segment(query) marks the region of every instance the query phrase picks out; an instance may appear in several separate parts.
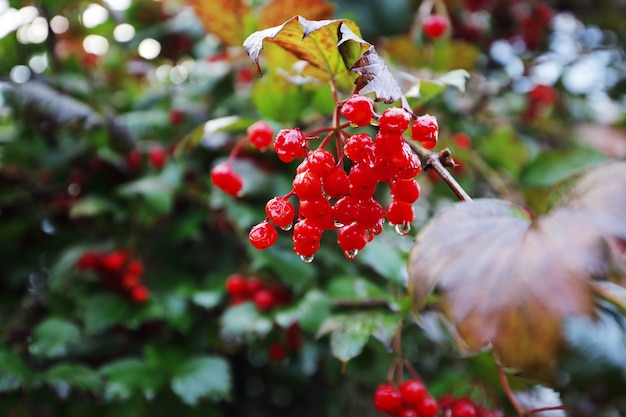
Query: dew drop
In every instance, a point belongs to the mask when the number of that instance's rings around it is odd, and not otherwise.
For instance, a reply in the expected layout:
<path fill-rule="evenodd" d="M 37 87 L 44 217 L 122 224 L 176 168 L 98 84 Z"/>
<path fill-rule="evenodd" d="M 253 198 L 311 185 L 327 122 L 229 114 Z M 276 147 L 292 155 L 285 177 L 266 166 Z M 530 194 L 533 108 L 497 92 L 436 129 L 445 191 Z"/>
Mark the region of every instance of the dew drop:
<path fill-rule="evenodd" d="M 293 223 L 291 223 L 285 226 L 279 227 L 284 231 L 288 231 L 292 229 L 293 225 Z"/>
<path fill-rule="evenodd" d="M 352 122 L 350 124 L 351 129 L 352 128 L 357 128 L 360 126 Z"/>
<path fill-rule="evenodd" d="M 334 226 L 338 228 L 340 228 L 344 226 L 344 224 L 336 220 L 334 220 Z"/>
<path fill-rule="evenodd" d="M 359 252 L 357 249 L 353 249 L 351 250 L 345 250 L 344 252 L 344 256 L 348 259 L 352 260 L 355 259 Z"/>
<path fill-rule="evenodd" d="M 308 264 L 312 262 L 314 259 L 314 255 L 307 256 L 301 255 L 300 257 L 303 262 Z"/>
<path fill-rule="evenodd" d="M 77 183 L 72 183 L 68 186 L 67 191 L 68 195 L 71 197 L 76 197 L 80 195 L 81 189 L 80 185 Z"/>
<path fill-rule="evenodd" d="M 48 219 L 44 219 L 41 223 L 41 230 L 45 233 L 51 235 L 52 235 L 56 233 L 56 228 L 52 222 Z"/>
<path fill-rule="evenodd" d="M 411 228 L 410 223 L 400 223 L 402 224 L 395 225 L 395 229 L 398 234 L 402 236 L 408 235 L 407 234 L 410 232 Z"/>

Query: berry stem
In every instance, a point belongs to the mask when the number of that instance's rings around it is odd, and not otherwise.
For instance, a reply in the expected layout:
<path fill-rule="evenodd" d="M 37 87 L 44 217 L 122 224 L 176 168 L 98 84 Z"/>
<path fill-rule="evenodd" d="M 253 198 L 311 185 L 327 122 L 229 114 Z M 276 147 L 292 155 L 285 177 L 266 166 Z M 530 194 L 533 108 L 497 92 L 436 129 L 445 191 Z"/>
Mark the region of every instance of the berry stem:
<path fill-rule="evenodd" d="M 507 376 L 502 366 L 498 366 L 499 378 L 506 395 L 520 417 L 526 416 L 527 412 L 524 408 L 518 401 L 513 392 L 508 381 Z"/>
<path fill-rule="evenodd" d="M 529 416 L 534 415 L 538 413 L 541 413 L 549 411 L 562 410 L 568 410 L 568 407 L 564 405 L 559 405 L 561 406 L 556 406 L 544 407 L 530 410 L 526 411 L 526 416 Z"/>
<path fill-rule="evenodd" d="M 242 139 L 238 141 L 237 141 L 233 147 L 226 161 L 230 164 L 232 164 L 233 160 L 234 160 L 241 149 L 248 143 L 248 139 Z"/>
<path fill-rule="evenodd" d="M 419 381 L 423 381 L 422 380 L 418 373 L 408 360 L 404 359 L 403 363 L 405 368 L 407 369 L 413 380 Z"/>
<path fill-rule="evenodd" d="M 333 129 L 328 133 L 320 143 L 318 147 L 318 149 L 324 149 L 327 144 L 330 140 L 330 139 L 336 135 L 336 131 Z"/>
<path fill-rule="evenodd" d="M 429 151 L 413 141 L 407 141 L 411 147 L 418 155 L 424 159 L 425 163 L 425 169 L 434 169 L 442 179 L 461 201 L 472 201 L 472 199 L 445 167 L 444 164 L 454 163 L 451 157 L 451 152 L 446 148 L 438 153 Z"/>
<path fill-rule="evenodd" d="M 330 127 L 325 127 L 313 130 L 304 134 L 307 137 L 315 136 L 321 133 L 328 132 L 336 131 L 338 127 L 334 126 L 328 126 Z M 343 124 L 339 125 L 338 129 L 343 129 L 349 126 L 350 126 L 350 122 L 344 122 Z"/>

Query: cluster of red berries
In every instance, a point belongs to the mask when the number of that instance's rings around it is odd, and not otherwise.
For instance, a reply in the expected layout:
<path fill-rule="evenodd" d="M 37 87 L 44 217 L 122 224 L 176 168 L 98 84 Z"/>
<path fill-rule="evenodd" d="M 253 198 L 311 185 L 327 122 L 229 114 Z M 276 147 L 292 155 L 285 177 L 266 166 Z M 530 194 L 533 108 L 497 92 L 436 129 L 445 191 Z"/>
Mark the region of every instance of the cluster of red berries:
<path fill-rule="evenodd" d="M 292 301 L 292 294 L 289 288 L 275 283 L 268 283 L 256 277 L 246 278 L 239 274 L 233 274 L 226 279 L 225 286 L 227 292 L 231 297 L 230 305 L 237 305 L 248 301 L 253 302 L 258 310 L 264 312 L 268 312 L 275 308 L 289 305 Z"/>
<path fill-rule="evenodd" d="M 154 145 L 148 150 L 147 154 L 149 166 L 153 169 L 158 171 L 162 170 L 166 163 L 168 158 L 168 154 L 166 149 L 159 145 Z M 135 148 L 125 156 L 125 161 L 129 171 L 135 173 L 141 170 L 143 159 L 142 153 L 139 149 Z"/>
<path fill-rule="evenodd" d="M 548 85 L 538 84 L 531 89 L 527 94 L 527 105 L 522 116 L 524 120 L 531 121 L 540 117 L 542 113 L 556 102 L 558 98 L 558 93 L 556 89 Z"/>
<path fill-rule="evenodd" d="M 76 262 L 77 269 L 81 271 L 94 271 L 105 286 L 112 290 L 128 297 L 133 301 L 137 303 L 143 303 L 147 301 L 150 295 L 147 287 L 143 285 L 141 280 L 144 270 L 143 264 L 140 260 L 133 258 L 129 252 L 125 251 L 115 251 L 103 253 L 89 251 L 82 254 Z"/>
<path fill-rule="evenodd" d="M 354 128 L 371 125 L 373 119 L 377 119 L 378 132 L 373 139 L 368 133 L 349 134 L 343 130 L 335 131 L 329 127 L 329 134 L 316 149 L 310 149 L 309 142 L 318 138 L 304 134 L 297 128 L 281 130 L 276 136 L 273 147 L 280 160 L 287 163 L 300 158 L 304 159 L 297 169 L 290 193 L 270 199 L 265 206 L 267 218 L 252 228 L 249 234 L 249 240 L 254 247 L 261 250 L 273 245 L 279 236 L 275 226 L 285 230 L 293 229 L 293 250 L 306 262 L 310 262 L 319 248 L 323 232 L 334 229 L 338 232 L 337 241 L 347 258 L 353 259 L 366 244 L 382 231 L 385 218 L 403 235 L 410 231 L 410 225 L 414 218 L 413 204 L 420 196 L 420 188 L 415 178 L 421 171 L 421 162 L 402 135 L 409 128 L 413 115 L 402 108 L 388 108 L 379 116 L 375 114 L 373 101 L 365 96 L 354 95 L 341 104 L 340 112 Z M 411 127 L 412 138 L 428 149 L 436 146 L 438 138 L 438 125 L 435 116 L 426 115 L 416 118 Z M 384 208 L 375 198 L 376 186 L 381 183 L 389 184 L 392 201 Z M 337 138 L 338 147 L 336 155 L 324 148 L 330 137 L 335 134 Z M 288 199 L 293 196 L 298 198 L 298 210 Z"/>
<path fill-rule="evenodd" d="M 430 395 L 424 384 L 416 379 L 406 380 L 399 388 L 386 384 L 380 385 L 374 395 L 374 405 L 376 410 L 397 417 L 433 417 L 437 416 L 454 417 L 502 417 L 499 412 L 489 410 L 472 402 L 470 398 L 456 398 L 449 396 L 444 396 L 438 401 Z"/>

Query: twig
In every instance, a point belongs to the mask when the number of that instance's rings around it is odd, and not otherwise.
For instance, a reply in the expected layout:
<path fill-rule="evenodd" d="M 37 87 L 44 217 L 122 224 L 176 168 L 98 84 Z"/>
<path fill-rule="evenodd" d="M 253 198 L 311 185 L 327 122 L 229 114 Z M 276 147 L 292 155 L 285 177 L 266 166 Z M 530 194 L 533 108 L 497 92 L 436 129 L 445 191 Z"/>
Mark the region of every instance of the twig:
<path fill-rule="evenodd" d="M 386 309 L 391 310 L 388 300 L 381 298 L 370 298 L 372 299 L 352 300 L 341 300 L 341 299 L 333 301 L 333 307 L 340 309 L 360 309 L 364 308 L 375 309 Z"/>
<path fill-rule="evenodd" d="M 568 410 L 568 407 L 564 405 L 559 405 L 561 406 L 556 406 L 544 407 L 530 410 L 526 411 L 526 416 L 530 416 L 535 414 L 549 411 L 562 410 Z"/>
<path fill-rule="evenodd" d="M 446 148 L 438 153 L 429 151 L 416 143 L 415 141 L 407 140 L 407 142 L 416 153 L 425 160 L 425 165 L 424 169 L 434 169 L 448 186 L 461 201 L 471 201 L 472 199 L 469 195 L 443 165 L 446 164 L 453 166 L 454 162 L 451 156 L 450 150 Z"/>
<path fill-rule="evenodd" d="M 513 392 L 508 382 L 507 376 L 502 366 L 498 365 L 498 369 L 500 381 L 505 392 L 509 400 L 517 412 L 520 417 L 525 416 L 527 412 L 524 408 L 518 401 Z"/>

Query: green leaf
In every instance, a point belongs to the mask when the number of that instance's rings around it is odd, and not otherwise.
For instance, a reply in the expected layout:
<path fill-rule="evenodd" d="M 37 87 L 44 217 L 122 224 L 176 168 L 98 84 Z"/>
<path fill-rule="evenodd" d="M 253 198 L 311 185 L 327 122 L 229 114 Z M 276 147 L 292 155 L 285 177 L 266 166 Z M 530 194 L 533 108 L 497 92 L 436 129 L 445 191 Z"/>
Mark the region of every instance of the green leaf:
<path fill-rule="evenodd" d="M 330 315 L 331 303 L 325 293 L 317 290 L 311 290 L 296 304 L 289 308 L 282 310 L 275 315 L 275 320 L 281 327 L 286 328 L 297 321 L 302 329 L 312 332 L 317 332 L 322 322 Z"/>
<path fill-rule="evenodd" d="M 91 334 L 101 332 L 113 325 L 119 323 L 126 322 L 131 314 L 131 309 L 127 301 L 122 298 L 118 295 L 109 293 L 100 293 L 85 300 L 83 307 L 83 316 L 86 333 Z"/>
<path fill-rule="evenodd" d="M 102 385 L 102 381 L 99 374 L 93 370 L 83 365 L 66 363 L 54 366 L 46 371 L 44 375 L 44 379 L 45 381 L 54 385 L 62 384 L 82 390 L 86 390 L 95 391 L 99 390 Z"/>
<path fill-rule="evenodd" d="M 50 287 L 53 291 L 59 291 L 63 289 L 64 285 L 74 274 L 76 263 L 79 258 L 88 248 L 79 245 L 78 247 L 71 247 L 65 250 L 51 269 L 48 279 Z"/>
<path fill-rule="evenodd" d="M 196 405 L 201 398 L 207 397 L 213 401 L 230 399 L 231 387 L 232 384 L 230 370 L 226 361 L 220 357 L 210 356 L 193 357 L 187 361 L 178 368 L 172 378 L 170 386 L 183 402 L 189 405 Z"/>
<path fill-rule="evenodd" d="M 100 368 L 99 372 L 105 379 L 105 390 L 104 394 L 107 399 L 116 400 L 127 400 L 135 392 L 139 391 L 148 399 L 153 398 L 158 390 L 163 384 L 165 380 L 165 375 L 158 369 L 137 358 L 127 358 L 110 363 Z"/>
<path fill-rule="evenodd" d="M 513 175 L 517 176 L 522 168 L 528 161 L 530 157 L 530 150 L 527 144 L 520 140 L 515 131 L 511 126 L 504 126 L 498 128 L 480 144 L 479 150 L 481 155 L 492 165 L 502 167 L 509 171 Z"/>
<path fill-rule="evenodd" d="M 383 277 L 391 282 L 404 285 L 407 280 L 406 262 L 408 255 L 408 248 L 405 249 L 399 246 L 406 242 L 398 239 L 398 235 L 394 232 L 386 228 L 384 232 L 366 246 L 359 254 L 358 257 L 363 264 L 367 265 Z"/>
<path fill-rule="evenodd" d="M 70 345 L 80 339 L 80 330 L 76 325 L 60 318 L 52 317 L 41 322 L 34 330 L 32 341 L 29 347 L 29 351 L 34 355 L 50 358 L 54 358 L 64 356 L 67 352 Z"/>
<path fill-rule="evenodd" d="M 34 376 L 31 370 L 25 366 L 21 358 L 17 353 L 8 350 L 4 347 L 0 345 L 0 393 L 19 389 L 23 383 L 31 383 Z"/>
<path fill-rule="evenodd" d="M 276 245 L 263 251 L 259 251 L 251 248 L 249 254 L 251 261 L 250 268 L 254 270 L 267 269 L 273 272 L 285 283 L 292 287 L 295 291 L 299 291 L 307 287 L 315 277 L 316 270 L 309 265 L 303 262 L 294 262 L 294 254 L 292 250 Z"/>
<path fill-rule="evenodd" d="M 198 291 L 193 294 L 191 299 L 193 303 L 206 309 L 210 309 L 217 306 L 221 301 L 223 297 L 223 291 Z"/>
<path fill-rule="evenodd" d="M 164 171 L 156 176 L 143 178 L 126 184 L 119 189 L 121 195 L 130 197 L 139 196 L 144 198 L 148 206 L 156 212 L 161 213 L 168 213 L 172 209 L 174 194 L 181 184 L 181 172 L 179 167 L 174 164 L 168 164 Z"/>
<path fill-rule="evenodd" d="M 550 187 L 567 178 L 588 168 L 596 166 L 607 161 L 607 157 L 600 152 L 589 148 L 577 147 L 566 150 L 553 150 L 540 153 L 522 172 L 520 180 L 527 186 L 540 187 Z"/>
<path fill-rule="evenodd" d="M 362 300 L 374 298 L 387 298 L 387 293 L 370 281 L 362 278 L 350 276 L 345 277 L 341 277 L 333 278 L 327 290 L 329 295 L 334 299 L 349 300 Z"/>
<path fill-rule="evenodd" d="M 102 214 L 114 212 L 119 209 L 112 201 L 106 198 L 95 195 L 90 195 L 81 199 L 73 204 L 70 210 L 70 217 L 74 219 L 78 218 L 95 217 Z"/>
<path fill-rule="evenodd" d="M 378 340 L 382 342 L 389 351 L 400 318 L 397 315 L 378 312 L 369 312 L 347 315 L 336 315 L 329 318 L 322 324 L 318 332 L 318 337 L 330 333 L 330 339 L 331 353 L 337 358 L 342 361 L 347 361 L 359 355 L 362 351 L 370 336 L 374 336 Z"/>
<path fill-rule="evenodd" d="M 177 147 L 177 151 L 182 150 L 187 150 L 196 146 L 202 143 L 210 148 L 214 148 L 223 146 L 223 140 L 213 141 L 216 134 L 227 132 L 244 132 L 254 121 L 253 119 L 236 116 L 226 116 L 209 120 L 201 126 L 193 130 L 181 140 Z"/>
<path fill-rule="evenodd" d="M 457 69 L 444 74 L 433 80 L 419 79 L 415 79 L 412 86 L 407 90 L 405 94 L 411 106 L 416 106 L 421 105 L 443 93 L 449 87 L 457 88 L 461 93 L 465 92 L 467 80 L 470 78 L 470 74 L 464 69 Z"/>
<path fill-rule="evenodd" d="M 227 309 L 220 319 L 221 329 L 222 336 L 226 338 L 234 338 L 248 336 L 263 336 L 269 333 L 272 328 L 272 323 L 270 319 L 261 315 L 252 303 L 247 302 Z"/>

